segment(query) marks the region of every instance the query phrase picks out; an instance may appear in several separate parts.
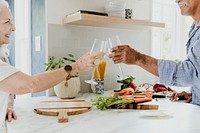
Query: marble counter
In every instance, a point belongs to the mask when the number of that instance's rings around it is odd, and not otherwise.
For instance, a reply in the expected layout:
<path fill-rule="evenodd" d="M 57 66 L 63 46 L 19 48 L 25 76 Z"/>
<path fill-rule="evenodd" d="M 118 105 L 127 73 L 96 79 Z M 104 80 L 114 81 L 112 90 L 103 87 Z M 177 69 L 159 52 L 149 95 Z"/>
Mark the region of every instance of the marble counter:
<path fill-rule="evenodd" d="M 18 120 L 12 122 L 7 124 L 8 133 L 138 133 L 186 133 L 199 133 L 200 131 L 199 120 L 200 122 L 200 106 L 191 105 L 191 104 L 172 102 L 168 101 L 164 98 L 165 99 L 158 99 L 158 101 L 152 101 L 159 105 L 159 110 L 166 110 L 170 112 L 170 115 L 165 117 L 149 117 L 144 115 L 146 112 L 143 110 L 127 110 L 117 109 L 102 111 L 98 110 L 93 106 L 92 110 L 86 113 L 78 115 L 69 116 L 69 123 L 57 123 L 57 117 L 53 116 L 46 116 L 35 114 L 33 111 L 33 107 L 35 103 L 46 100 L 52 100 L 59 99 L 56 97 L 37 97 L 35 98 L 16 99 L 15 104 L 15 109 L 18 116 Z M 80 94 L 76 99 L 84 99 L 88 101 L 97 95 L 92 94 Z"/>

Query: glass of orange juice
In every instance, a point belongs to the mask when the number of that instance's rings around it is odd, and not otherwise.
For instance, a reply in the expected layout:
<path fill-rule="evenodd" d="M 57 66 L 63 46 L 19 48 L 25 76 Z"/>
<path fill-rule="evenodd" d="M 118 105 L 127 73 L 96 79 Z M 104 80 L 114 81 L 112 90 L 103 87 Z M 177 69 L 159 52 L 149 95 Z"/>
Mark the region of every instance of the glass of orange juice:
<path fill-rule="evenodd" d="M 107 62 L 105 60 L 105 56 L 97 56 L 94 62 L 94 63 L 97 67 L 93 69 L 92 75 L 90 80 L 85 80 L 85 82 L 91 84 L 92 91 L 96 93 L 97 94 L 103 94 L 104 92 L 104 80 L 106 72 L 107 64 Z M 91 49 L 90 54 L 94 52 L 106 52 L 106 45 L 105 41 L 97 39 L 95 39 L 93 45 Z"/>

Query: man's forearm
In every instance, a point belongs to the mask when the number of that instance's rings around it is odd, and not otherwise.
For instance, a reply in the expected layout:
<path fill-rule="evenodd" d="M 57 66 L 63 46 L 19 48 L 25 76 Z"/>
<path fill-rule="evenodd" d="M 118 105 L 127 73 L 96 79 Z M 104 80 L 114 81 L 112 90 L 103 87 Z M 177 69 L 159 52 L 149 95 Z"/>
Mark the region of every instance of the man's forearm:
<path fill-rule="evenodd" d="M 157 61 L 158 63 L 157 59 L 154 58 L 147 55 L 141 54 L 139 54 L 137 58 L 138 60 L 136 64 L 137 65 L 141 67 L 154 75 L 159 77 L 158 69 L 158 65 Z"/>

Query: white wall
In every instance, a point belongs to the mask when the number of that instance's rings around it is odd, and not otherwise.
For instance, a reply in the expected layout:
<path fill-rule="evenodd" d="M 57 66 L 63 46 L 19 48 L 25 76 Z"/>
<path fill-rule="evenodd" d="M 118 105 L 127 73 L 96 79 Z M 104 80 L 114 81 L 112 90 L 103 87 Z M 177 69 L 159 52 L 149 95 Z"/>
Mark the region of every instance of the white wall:
<path fill-rule="evenodd" d="M 48 55 L 54 55 L 58 57 L 62 57 L 69 53 L 73 54 L 77 57 L 79 57 L 86 52 L 90 50 L 94 38 L 106 39 L 104 38 L 118 35 L 120 38 L 122 43 L 129 44 L 137 50 L 146 54 L 151 54 L 150 47 L 150 41 L 151 33 L 149 29 L 145 30 L 128 30 L 105 28 L 74 26 L 67 25 L 67 26 L 62 25 L 62 20 L 63 16 L 75 11 L 82 9 L 100 11 L 104 11 L 105 0 L 47 0 L 47 11 L 48 33 L 48 52 L 47 50 Z M 127 0 L 128 4 L 127 3 L 127 8 L 133 8 L 134 18 L 141 19 L 145 19 L 150 20 L 151 13 L 150 11 L 151 7 L 150 0 Z M 130 74 L 135 77 L 137 77 L 135 81 L 137 85 L 148 82 L 149 83 L 156 82 L 157 79 L 152 75 L 142 69 L 135 66 L 122 65 L 125 74 Z M 108 59 L 109 64 L 107 73 L 105 81 L 105 87 L 108 91 L 108 89 L 116 89 L 117 86 L 116 81 L 116 75 L 119 74 L 119 70 L 117 66 L 113 64 L 111 60 Z M 91 71 L 89 72 L 83 72 L 80 74 L 81 80 L 81 84 L 82 92 L 86 92 L 90 91 L 90 86 L 84 82 L 85 79 L 89 79 L 91 75 Z"/>
<path fill-rule="evenodd" d="M 97 11 L 104 12 L 104 8 L 106 1 L 107 0 L 55 0 L 47 0 L 47 22 L 50 23 L 57 24 L 61 24 L 62 22 L 62 18 L 66 15 L 79 10 L 81 9 L 84 10 L 92 10 Z M 139 19 L 150 20 L 151 12 L 150 8 L 151 2 L 151 0 L 125 0 L 126 2 L 126 8 L 132 8 L 133 10 L 133 17 Z"/>
<path fill-rule="evenodd" d="M 17 47 L 15 47 L 15 66 L 19 69 L 25 73 L 30 74 L 31 72 L 31 67 L 30 69 L 31 63 L 31 51 L 30 31 L 29 27 L 30 23 L 29 20 L 30 13 L 29 9 L 30 5 L 30 1 L 28 0 L 22 0 L 20 1 L 15 1 L 14 6 L 15 4 L 15 26 L 17 30 L 15 32 L 15 45 L 17 45 Z"/>
<path fill-rule="evenodd" d="M 104 11 L 104 8 L 105 0 L 55 0 L 47 0 L 47 19 L 48 23 L 61 24 L 62 22 L 62 18 L 66 15 L 73 12 L 80 10 L 80 9 L 84 10 L 91 10 L 100 11 L 100 12 Z"/>
<path fill-rule="evenodd" d="M 16 29 L 15 34 L 15 67 L 22 71 L 23 72 L 30 75 L 31 73 L 31 45 L 30 28 L 29 30 L 30 24 L 30 4 L 30 0 L 22 0 L 18 1 L 14 1 L 15 9 L 15 15 L 14 13 L 15 19 L 15 25 Z M 17 95 L 17 98 L 28 97 L 30 97 L 31 94 L 27 94 L 23 95 Z"/>

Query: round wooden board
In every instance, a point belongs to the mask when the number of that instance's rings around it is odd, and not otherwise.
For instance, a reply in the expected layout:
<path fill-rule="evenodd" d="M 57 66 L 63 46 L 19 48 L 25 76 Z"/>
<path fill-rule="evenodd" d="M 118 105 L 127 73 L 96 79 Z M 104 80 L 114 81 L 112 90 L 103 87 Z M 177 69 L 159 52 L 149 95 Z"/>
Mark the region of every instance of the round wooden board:
<path fill-rule="evenodd" d="M 71 115 L 75 115 L 84 113 L 89 111 L 92 106 L 91 103 L 88 102 L 83 100 L 60 100 L 58 101 L 43 101 L 35 105 L 34 110 L 34 112 L 41 115 L 54 116 L 58 116 L 58 122 L 68 122 L 68 116 Z"/>

